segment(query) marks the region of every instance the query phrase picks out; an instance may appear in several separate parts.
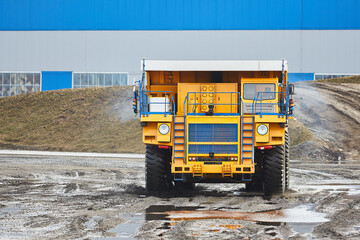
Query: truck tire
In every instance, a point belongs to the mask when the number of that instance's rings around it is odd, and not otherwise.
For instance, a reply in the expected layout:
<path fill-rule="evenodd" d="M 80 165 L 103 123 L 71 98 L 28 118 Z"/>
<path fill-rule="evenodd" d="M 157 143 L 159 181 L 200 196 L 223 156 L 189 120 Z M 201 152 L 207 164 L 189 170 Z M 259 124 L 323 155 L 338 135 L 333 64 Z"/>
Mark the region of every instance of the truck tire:
<path fill-rule="evenodd" d="M 263 190 L 263 185 L 262 183 L 254 182 L 248 182 L 250 183 L 246 183 L 245 186 L 245 190 L 248 192 L 262 192 Z"/>
<path fill-rule="evenodd" d="M 285 190 L 288 190 L 290 185 L 289 167 L 290 167 L 289 157 L 290 151 L 290 137 L 287 130 L 285 132 Z"/>
<path fill-rule="evenodd" d="M 263 172 L 264 187 L 264 191 L 265 195 L 280 194 L 284 193 L 285 189 L 285 149 L 284 145 L 280 146 L 277 146 L 269 150 L 264 153 Z"/>
<path fill-rule="evenodd" d="M 193 190 L 195 186 L 195 183 L 189 182 L 175 181 L 175 189 L 179 191 L 186 191 Z"/>
<path fill-rule="evenodd" d="M 146 187 L 147 191 L 151 193 L 153 192 L 157 192 L 170 190 L 172 186 L 170 161 L 171 161 L 171 151 L 168 149 L 159 149 L 158 146 L 148 145 L 146 147 L 145 161 L 146 174 L 145 179 L 146 177 Z"/>
<path fill-rule="evenodd" d="M 250 182 L 246 183 L 245 188 L 246 191 L 249 192 L 262 192 L 263 190 L 263 155 L 260 151 L 256 150 L 254 154 L 255 156 L 255 172 L 252 177 L 252 182 Z"/>

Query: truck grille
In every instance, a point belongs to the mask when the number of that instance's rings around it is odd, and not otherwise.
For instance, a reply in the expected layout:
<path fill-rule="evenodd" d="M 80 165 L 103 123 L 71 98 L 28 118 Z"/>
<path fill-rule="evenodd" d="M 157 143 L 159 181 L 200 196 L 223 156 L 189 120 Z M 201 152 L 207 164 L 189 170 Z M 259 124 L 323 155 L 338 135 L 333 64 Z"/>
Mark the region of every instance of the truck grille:
<path fill-rule="evenodd" d="M 191 144 L 193 145 L 189 145 L 189 150 L 188 148 L 189 154 L 208 154 L 211 152 L 215 154 L 237 154 L 238 152 L 238 145 L 199 145 Z"/>
<path fill-rule="evenodd" d="M 188 130 L 189 132 L 189 142 L 237 142 L 238 140 L 238 124 L 189 124 Z"/>
<path fill-rule="evenodd" d="M 231 143 L 238 143 L 238 124 L 202 124 L 189 124 L 188 129 L 189 142 L 188 149 L 188 154 L 207 154 L 211 153 L 218 154 L 238 154 L 238 144 L 228 144 Z M 220 144 L 210 144 L 212 143 L 222 143 Z M 202 144 L 204 143 L 210 143 L 208 144 Z"/>
<path fill-rule="evenodd" d="M 272 103 L 265 103 L 259 104 L 261 103 L 256 103 L 256 108 L 255 110 L 255 105 L 253 110 L 253 104 L 251 103 L 245 103 L 245 106 L 244 113 L 252 113 L 252 111 L 253 111 L 257 113 L 275 113 L 275 105 Z"/>

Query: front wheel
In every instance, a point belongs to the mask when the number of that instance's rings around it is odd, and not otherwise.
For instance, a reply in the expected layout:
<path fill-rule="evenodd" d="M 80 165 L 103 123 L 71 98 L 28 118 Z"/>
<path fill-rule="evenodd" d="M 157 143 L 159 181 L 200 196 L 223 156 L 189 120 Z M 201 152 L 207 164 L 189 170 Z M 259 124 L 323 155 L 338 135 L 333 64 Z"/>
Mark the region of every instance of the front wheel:
<path fill-rule="evenodd" d="M 170 164 L 171 160 L 171 151 L 168 149 L 160 149 L 155 145 L 147 145 L 146 148 L 145 160 L 146 176 L 145 175 L 146 181 L 146 188 L 148 192 L 155 192 L 166 191 L 172 188 L 171 172 L 171 168 Z"/>
<path fill-rule="evenodd" d="M 269 150 L 264 153 L 263 171 L 264 191 L 265 195 L 280 194 L 284 193 L 285 189 L 285 149 L 284 145 L 280 146 L 277 146 Z"/>
<path fill-rule="evenodd" d="M 285 132 L 285 146 L 284 144 L 285 152 L 285 190 L 288 190 L 290 185 L 290 178 L 289 174 L 290 162 L 289 156 L 290 152 L 290 137 L 287 130 Z"/>

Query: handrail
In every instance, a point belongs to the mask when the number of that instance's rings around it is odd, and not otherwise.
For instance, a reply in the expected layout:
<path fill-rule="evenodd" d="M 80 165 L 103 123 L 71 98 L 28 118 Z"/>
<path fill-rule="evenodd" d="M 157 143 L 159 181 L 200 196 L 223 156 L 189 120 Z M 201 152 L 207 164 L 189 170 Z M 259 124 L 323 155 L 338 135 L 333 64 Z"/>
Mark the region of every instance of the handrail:
<path fill-rule="evenodd" d="M 174 115 L 176 110 L 175 102 L 171 91 L 141 91 L 140 106 L 140 114 L 144 115 L 153 114 L 162 114 L 166 115 L 169 114 Z M 160 93 L 164 94 L 165 100 L 164 102 L 152 102 L 150 103 L 155 105 L 158 104 L 164 104 L 165 110 L 164 112 L 150 112 L 149 109 L 149 103 L 150 105 L 149 99 L 149 95 L 153 93 Z M 170 103 L 171 103 L 171 108 L 169 111 L 165 111 L 167 110 L 167 105 Z M 167 96 L 170 96 L 170 101 L 169 103 L 167 100 Z"/>
<path fill-rule="evenodd" d="M 184 109 L 183 107 L 184 117 L 186 115 L 185 112 L 185 106 L 188 101 L 188 96 L 187 94 L 184 100 Z M 188 110 L 188 105 L 186 109 Z"/>
<path fill-rule="evenodd" d="M 281 116 L 285 115 L 287 118 L 290 114 L 289 113 L 289 95 L 284 92 L 258 92 L 256 97 L 254 97 L 252 105 L 252 111 L 254 114 L 265 115 L 277 115 Z M 263 104 L 267 104 L 276 105 L 278 106 L 278 112 L 270 113 L 263 112 Z M 274 103 L 270 102 L 263 103 L 263 101 L 269 101 L 274 100 L 277 98 L 269 99 L 263 99 L 263 94 L 274 94 L 274 96 L 278 93 L 277 102 Z M 257 106 L 260 105 L 260 111 L 258 112 Z M 285 98 L 285 93 L 286 95 L 286 101 Z"/>
<path fill-rule="evenodd" d="M 241 97 L 240 92 L 188 92 L 184 100 L 184 114 L 189 115 L 206 115 L 206 113 L 196 113 L 196 110 L 199 105 L 200 107 L 204 105 L 209 106 L 209 105 L 218 106 L 230 106 L 230 113 L 214 113 L 214 115 L 243 115 L 244 107 L 244 103 Z M 196 98 L 197 94 L 202 94 L 204 93 L 208 93 L 212 94 L 212 103 L 201 103 L 203 102 L 197 103 Z M 230 103 L 215 103 L 215 95 L 219 95 L 220 94 L 230 94 Z M 191 94 L 194 94 L 194 103 L 190 103 L 189 100 Z M 233 94 L 237 95 L 238 100 L 237 103 L 233 102 Z M 237 106 L 237 112 L 233 112 L 233 106 Z M 193 111 L 189 111 L 189 106 L 194 106 Z"/>

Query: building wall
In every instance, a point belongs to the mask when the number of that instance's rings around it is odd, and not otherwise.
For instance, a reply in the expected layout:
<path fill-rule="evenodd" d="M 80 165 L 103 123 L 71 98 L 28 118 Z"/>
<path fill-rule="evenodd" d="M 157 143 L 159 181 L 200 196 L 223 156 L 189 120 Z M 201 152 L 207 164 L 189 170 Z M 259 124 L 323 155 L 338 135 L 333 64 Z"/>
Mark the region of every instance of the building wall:
<path fill-rule="evenodd" d="M 360 1 L 356 0 L 50 0 L 0 0 L 0 30 L 123 30 L 329 30 L 360 29 L 360 16 L 357 11 L 360 7 Z"/>
<path fill-rule="evenodd" d="M 294 80 L 310 79 L 316 73 L 360 73 L 360 13 L 360 1 L 356 0 L 224 0 L 184 0 L 180 1 L 168 0 L 32 0 L 0 0 L 0 71 L 46 71 L 79 72 L 129 72 L 129 84 L 140 78 L 140 58 L 160 59 L 269 60 L 285 58 L 289 63 L 289 71 Z"/>
<path fill-rule="evenodd" d="M 144 57 L 148 59 L 180 59 L 249 60 L 269 60 L 285 58 L 289 63 L 289 72 L 296 73 L 314 73 L 318 72 L 331 73 L 360 73 L 360 30 L 263 30 L 255 31 L 241 30 L 239 31 L 4 31 L 0 32 L 0 71 L 63 71 L 86 72 L 129 72 L 129 79 L 130 83 L 140 75 L 140 60 Z"/>

